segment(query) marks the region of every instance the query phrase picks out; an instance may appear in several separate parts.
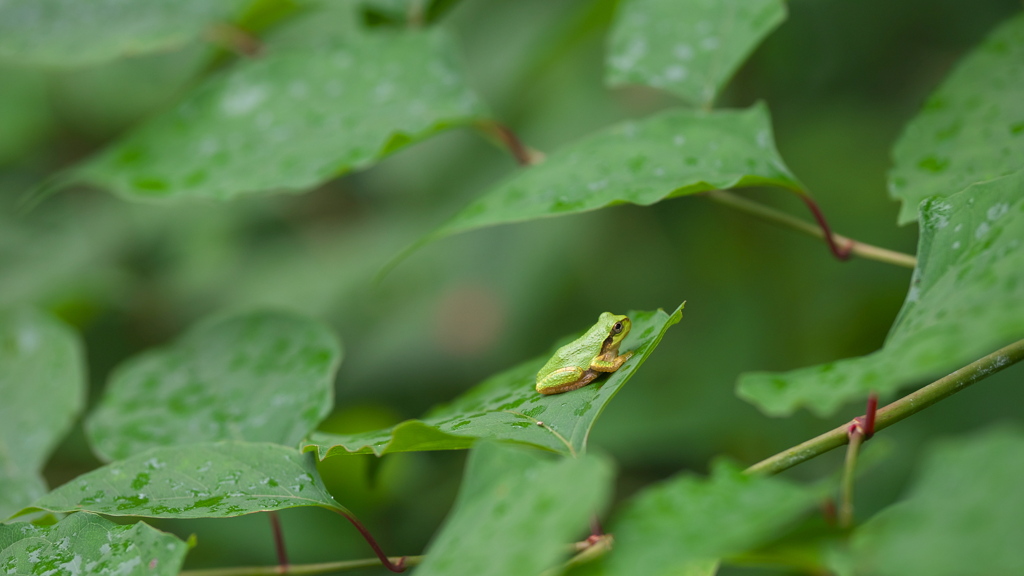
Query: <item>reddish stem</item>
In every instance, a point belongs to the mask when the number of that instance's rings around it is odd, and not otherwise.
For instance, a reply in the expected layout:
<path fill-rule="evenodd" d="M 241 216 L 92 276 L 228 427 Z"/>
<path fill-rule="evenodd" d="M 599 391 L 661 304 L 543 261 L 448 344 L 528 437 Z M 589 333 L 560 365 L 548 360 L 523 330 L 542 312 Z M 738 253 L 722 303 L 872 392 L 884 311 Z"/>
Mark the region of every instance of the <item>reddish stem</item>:
<path fill-rule="evenodd" d="M 818 205 L 810 195 L 805 192 L 799 194 L 801 198 L 811 211 L 815 219 L 822 230 L 830 250 L 836 258 L 842 261 L 848 260 L 852 254 L 853 242 L 851 239 L 845 247 L 840 247 L 836 241 L 834 234 Z"/>
<path fill-rule="evenodd" d="M 860 434 L 864 440 L 870 439 L 874 435 L 878 400 L 877 394 L 871 393 L 868 398 L 865 416 L 855 417 L 848 427 L 847 434 L 848 437 L 854 434 Z"/>
<path fill-rule="evenodd" d="M 286 573 L 289 563 L 282 528 L 277 511 L 270 511 L 269 514 L 277 554 L 280 573 Z"/>
<path fill-rule="evenodd" d="M 532 157 L 529 150 L 512 130 L 505 126 L 495 121 L 486 121 L 481 123 L 483 129 L 488 131 L 495 135 L 504 147 L 509 151 L 520 166 L 530 166 L 533 162 Z"/>
<path fill-rule="evenodd" d="M 393 564 L 389 559 L 367 529 L 349 511 L 334 509 L 334 511 L 341 515 L 351 522 L 361 534 L 371 547 L 385 568 L 393 572 L 400 573 L 406 570 L 405 562 L 406 558 L 405 556 L 400 557 L 398 561 Z"/>

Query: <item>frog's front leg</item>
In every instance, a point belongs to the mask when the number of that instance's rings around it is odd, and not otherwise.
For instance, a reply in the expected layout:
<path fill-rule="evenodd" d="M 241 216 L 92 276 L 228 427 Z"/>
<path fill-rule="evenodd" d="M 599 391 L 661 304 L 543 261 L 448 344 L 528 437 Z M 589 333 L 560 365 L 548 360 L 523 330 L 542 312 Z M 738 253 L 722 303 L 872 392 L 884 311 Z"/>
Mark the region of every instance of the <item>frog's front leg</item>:
<path fill-rule="evenodd" d="M 616 372 L 633 354 L 633 350 L 617 356 L 609 353 L 598 355 L 590 362 L 590 370 L 600 372 Z"/>
<path fill-rule="evenodd" d="M 598 373 L 592 370 L 584 370 L 579 367 L 566 367 L 553 371 L 537 383 L 536 390 L 542 394 L 555 394 L 574 390 L 582 387 L 588 384 L 596 378 Z"/>

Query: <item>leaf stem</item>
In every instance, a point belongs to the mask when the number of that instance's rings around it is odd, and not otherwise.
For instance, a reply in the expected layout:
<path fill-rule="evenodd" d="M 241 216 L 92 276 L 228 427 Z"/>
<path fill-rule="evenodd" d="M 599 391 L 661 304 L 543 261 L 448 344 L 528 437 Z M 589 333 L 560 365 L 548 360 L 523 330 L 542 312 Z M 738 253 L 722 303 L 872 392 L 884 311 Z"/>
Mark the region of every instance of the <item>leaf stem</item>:
<path fill-rule="evenodd" d="M 381 548 L 365 526 L 348 510 L 339 508 L 329 508 L 344 517 L 355 526 L 377 555 L 382 565 L 390 571 L 398 573 L 405 571 L 406 567 L 406 557 L 399 557 L 397 561 L 393 562 L 386 556 Z"/>
<path fill-rule="evenodd" d="M 853 489 L 857 459 L 860 447 L 866 436 L 857 427 L 849 426 L 850 431 L 848 437 L 848 444 L 841 485 L 840 504 L 838 514 L 840 527 L 849 528 L 853 521 Z"/>
<path fill-rule="evenodd" d="M 366 558 L 368 559 L 353 560 L 321 563 L 289 565 L 283 569 L 279 566 L 265 566 L 235 567 L 181 571 L 178 576 L 232 576 L 315 575 L 373 567 L 383 565 L 379 558 Z M 425 556 L 406 556 L 388 559 L 394 563 L 400 562 L 404 557 L 404 566 L 414 566 L 422 562 Z"/>
<path fill-rule="evenodd" d="M 1024 359 L 1024 340 L 1019 340 L 992 353 L 878 410 L 874 427 L 875 431 L 881 430 L 930 406 L 981 380 L 1006 368 Z M 752 474 L 776 474 L 847 443 L 849 424 L 845 424 L 772 456 L 747 468 L 746 472 Z"/>
<path fill-rule="evenodd" d="M 271 510 L 268 515 L 270 520 L 278 559 L 279 567 L 287 571 L 289 563 L 283 532 L 279 517 L 277 511 Z"/>
<path fill-rule="evenodd" d="M 842 235 L 831 232 L 826 223 L 822 226 L 818 226 L 756 202 L 751 201 L 733 192 L 721 190 L 716 190 L 703 193 L 710 199 L 719 203 L 763 219 L 771 221 L 829 242 L 830 248 L 841 260 L 852 255 L 913 269 L 916 265 L 916 258 L 911 255 L 886 249 L 851 239 Z M 801 197 L 811 210 L 820 223 L 824 221 L 820 211 L 807 194 L 801 194 Z M 825 229 L 830 232 L 827 236 Z"/>
<path fill-rule="evenodd" d="M 544 158 L 544 154 L 525 145 L 517 135 L 508 127 L 494 120 L 483 120 L 476 123 L 478 129 L 498 142 L 514 157 L 518 165 L 524 167 L 540 163 Z"/>

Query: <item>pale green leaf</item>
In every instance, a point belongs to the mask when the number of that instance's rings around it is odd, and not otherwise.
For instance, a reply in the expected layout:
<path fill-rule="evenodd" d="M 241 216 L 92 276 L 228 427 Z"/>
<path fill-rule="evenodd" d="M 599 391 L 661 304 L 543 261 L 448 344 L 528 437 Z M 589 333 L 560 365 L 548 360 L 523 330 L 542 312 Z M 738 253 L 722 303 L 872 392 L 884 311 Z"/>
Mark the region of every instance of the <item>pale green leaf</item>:
<path fill-rule="evenodd" d="M 783 373 L 750 373 L 740 377 L 739 394 L 773 415 L 786 415 L 802 405 L 822 415 L 832 414 L 842 403 L 864 397 L 872 391 L 887 395 L 908 384 L 920 383 L 953 371 L 1024 336 L 1024 171 L 999 179 L 977 184 L 947 198 L 931 200 L 923 205 L 918 263 L 907 298 L 881 350 L 869 355 Z"/>
<path fill-rule="evenodd" d="M 1024 574 L 1024 555 L 1020 554 L 1021 520 L 1024 515 L 1024 493 L 1020 488 L 1024 470 L 1024 434 L 1018 429 L 998 429 L 972 437 L 946 441 L 936 445 L 928 452 L 919 475 L 907 498 L 884 510 L 856 531 L 853 540 L 853 553 L 859 576 L 901 576 L 911 574 L 926 574 L 930 576 L 957 576 L 967 574 Z"/>
<path fill-rule="evenodd" d="M 274 442 L 295 447 L 332 409 L 334 376 L 341 361 L 341 345 L 327 326 L 300 315 L 279 311 L 256 311 L 202 322 L 169 347 L 148 351 L 126 361 L 114 371 L 99 403 L 86 422 L 86 432 L 95 451 L 107 460 L 121 459 L 153 447 L 228 439 Z"/>
<path fill-rule="evenodd" d="M 96 515 L 85 513 L 77 513 L 67 516 L 53 526 L 37 526 L 26 523 L 0 525 L 0 573 L 39 576 L 174 576 L 178 574 L 190 545 L 170 534 L 159 531 L 141 522 L 130 525 L 119 525 Z"/>
<path fill-rule="evenodd" d="M 634 326 L 619 350 L 634 350 L 634 356 L 615 372 L 581 389 L 557 395 L 542 395 L 535 391 L 536 375 L 548 357 L 536 358 L 490 378 L 450 403 L 433 410 L 421 420 L 409 420 L 388 429 L 358 434 L 344 435 L 316 432 L 304 444 L 304 451 L 316 451 L 321 459 L 350 453 L 382 455 L 389 452 L 466 449 L 478 438 L 509 440 L 534 445 L 565 454 L 578 454 L 584 451 L 590 430 L 605 406 L 654 350 L 668 328 L 682 319 L 682 305 L 670 315 L 661 310 L 650 312 L 628 312 Z"/>
<path fill-rule="evenodd" d="M 709 108 L 724 85 L 764 37 L 786 18 L 786 8 L 783 0 L 623 0 L 619 5 L 610 38 L 607 60 L 607 82 L 612 85 L 639 84 L 662 88 L 679 96 L 691 104 Z"/>
<path fill-rule="evenodd" d="M 249 0 L 148 0 L 143 2 L 131 0 L 4 0 L 0 2 L 0 57 L 24 64 L 37 64 L 66 67 L 88 65 L 123 57 L 171 49 L 199 41 L 202 33 L 212 24 L 230 20 Z"/>
<path fill-rule="evenodd" d="M 463 574 L 482 576 L 510 576 L 538 574 L 571 554 L 567 544 L 587 535 L 591 517 L 601 512 L 610 497 L 613 476 L 611 463 L 604 459 L 588 455 L 579 459 L 551 460 L 536 452 L 493 442 L 481 442 L 470 454 L 462 487 L 452 512 L 427 550 L 424 562 L 416 571 L 417 576 Z"/>
<path fill-rule="evenodd" d="M 231 517 L 257 512 L 305 506 L 341 509 L 324 486 L 316 470 L 313 459 L 290 448 L 274 444 L 225 441 L 158 448 L 112 463 L 77 477 L 34 502 L 26 512 L 38 509 L 54 512 L 86 511 L 115 516 L 133 516 L 173 518 Z"/>
<path fill-rule="evenodd" d="M 889 178 L 890 195 L 902 202 L 899 217 L 900 224 L 916 220 L 919 202 L 930 196 L 948 196 L 973 183 L 1005 175 L 1024 168 L 1024 14 L 1019 14 L 992 32 L 985 41 L 961 61 L 939 88 L 931 95 L 921 112 L 909 123 L 893 150 L 894 165 Z"/>
<path fill-rule="evenodd" d="M 635 574 L 660 575 L 699 573 L 714 566 L 714 559 L 743 552 L 780 536 L 782 531 L 814 506 L 817 497 L 814 490 L 774 478 L 748 475 L 734 465 L 722 462 L 715 466 L 709 479 L 686 474 L 639 492 L 615 520 L 612 529 L 616 539 L 614 550 L 608 558 L 606 574 L 610 576 Z"/>

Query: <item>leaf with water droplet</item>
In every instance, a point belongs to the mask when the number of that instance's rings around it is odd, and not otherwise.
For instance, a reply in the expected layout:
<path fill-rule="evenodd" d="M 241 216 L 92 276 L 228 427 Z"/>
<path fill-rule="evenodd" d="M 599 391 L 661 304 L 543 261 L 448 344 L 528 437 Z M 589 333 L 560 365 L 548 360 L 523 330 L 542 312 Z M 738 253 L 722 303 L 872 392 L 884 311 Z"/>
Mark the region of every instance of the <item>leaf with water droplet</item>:
<path fill-rule="evenodd" d="M 113 373 L 102 398 L 86 422 L 86 432 L 95 451 L 106 460 L 119 459 L 158 446 L 229 439 L 275 442 L 295 447 L 332 409 L 334 376 L 342 359 L 341 345 L 330 329 L 321 323 L 291 312 L 265 310 L 209 319 L 190 330 L 179 341 L 166 348 L 144 352 L 120 365 Z"/>
<path fill-rule="evenodd" d="M 0 429 L 0 518 L 6 517 L 46 490 L 45 485 L 39 475 L 51 452 L 67 431 L 84 404 L 85 394 L 84 356 L 79 338 L 71 329 L 48 315 L 30 308 L 0 310 Z"/>
<path fill-rule="evenodd" d="M 566 543 L 586 536 L 590 518 L 605 507 L 611 495 L 612 465 L 608 460 L 589 455 L 576 459 L 552 460 L 537 452 L 495 442 L 481 442 L 471 451 L 466 467 L 465 478 L 452 512 L 427 550 L 424 562 L 416 571 L 418 576 L 460 574 L 487 574 L 492 576 L 537 574 L 555 565 L 570 554 Z"/>
<path fill-rule="evenodd" d="M 220 518 L 295 507 L 312 506 L 341 509 L 322 483 L 312 458 L 293 449 L 274 444 L 225 441 L 156 448 L 107 465 L 77 477 L 42 497 L 19 514 L 41 509 L 54 512 L 88 511 L 108 515 L 171 518 Z"/>
<path fill-rule="evenodd" d="M 349 454 L 377 454 L 410 451 L 467 449 L 479 438 L 509 440 L 533 445 L 564 454 L 579 454 L 585 450 L 588 436 L 595 421 L 614 396 L 655 349 L 669 327 L 679 322 L 682 316 L 682 305 L 671 314 L 661 311 L 632 311 L 627 313 L 633 323 L 632 330 L 622 344 L 621 351 L 633 350 L 635 354 L 620 369 L 578 390 L 556 395 L 542 395 L 535 391 L 536 375 L 550 355 L 528 361 L 490 378 L 448 404 L 437 408 L 419 420 L 409 420 L 387 429 L 358 434 L 344 435 L 316 432 L 304 443 L 304 451 L 317 451 L 320 458 Z"/>
<path fill-rule="evenodd" d="M 28 523 L 0 524 L 0 573 L 8 574 L 48 576 L 115 576 L 147 575 L 152 576 L 174 576 L 178 574 L 190 545 L 173 535 L 159 531 L 141 522 L 129 525 L 119 525 L 99 516 L 87 513 L 74 513 L 50 526 L 38 526 Z"/>
<path fill-rule="evenodd" d="M 1024 168 L 1024 34 L 1024 14 L 1019 14 L 997 28 L 976 48 L 962 60 L 942 84 L 929 98 L 922 110 L 908 124 L 893 150 L 893 166 L 889 178 L 890 195 L 902 202 L 899 217 L 900 224 L 915 221 L 921 201 L 930 196 L 948 196 L 973 183 L 1005 175 Z"/>
<path fill-rule="evenodd" d="M 64 67 L 90 65 L 110 60 L 181 47 L 199 40 L 202 33 L 212 24 L 231 19 L 246 4 L 248 0 L 149 0 L 145 2 L 126 2 L 122 0 L 91 0 L 85 3 L 74 0 L 8 0 L 0 3 L 0 56 L 20 63 Z"/>
<path fill-rule="evenodd" d="M 710 107 L 720 90 L 764 37 L 786 19 L 785 3 L 780 0 L 625 0 L 619 3 L 609 42 L 606 78 L 609 85 L 642 84 L 668 90 L 694 105 Z"/>
<path fill-rule="evenodd" d="M 869 355 L 781 373 L 751 373 L 740 376 L 739 394 L 771 415 L 787 415 L 802 405 L 821 415 L 830 415 L 843 403 L 864 398 L 873 390 L 885 396 L 908 384 L 920 383 L 949 373 L 1024 336 L 1024 171 L 975 185 L 948 197 L 929 200 L 923 205 L 918 260 L 907 298 L 891 329 L 882 349 Z"/>

